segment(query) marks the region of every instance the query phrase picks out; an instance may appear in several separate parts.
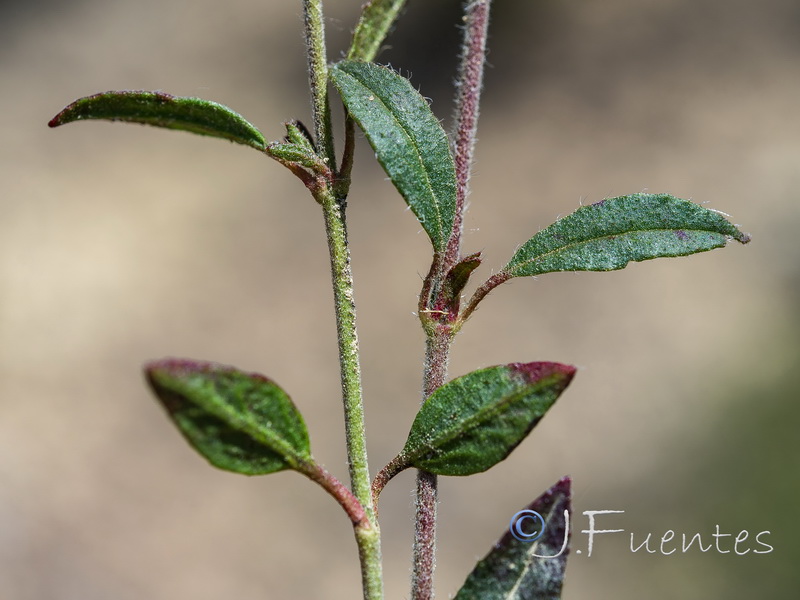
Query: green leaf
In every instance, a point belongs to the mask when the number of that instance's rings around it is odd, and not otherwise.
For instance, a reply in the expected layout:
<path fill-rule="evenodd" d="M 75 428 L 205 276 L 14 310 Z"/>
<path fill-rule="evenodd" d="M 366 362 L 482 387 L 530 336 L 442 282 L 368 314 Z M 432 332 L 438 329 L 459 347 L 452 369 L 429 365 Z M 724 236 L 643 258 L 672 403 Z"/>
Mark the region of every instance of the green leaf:
<path fill-rule="evenodd" d="M 145 368 L 148 383 L 172 420 L 190 444 L 213 465 L 222 469 L 248 475 L 266 474 L 287 469 L 301 470 L 312 462 L 308 434 L 302 417 L 287 394 L 272 381 L 258 374 L 246 373 L 231 367 L 210 363 L 173 359 L 166 359 L 148 364 Z"/>
<path fill-rule="evenodd" d="M 111 91 L 78 99 L 66 107 L 49 122 L 50 128 L 75 121 L 88 119 L 131 122 L 178 130 L 225 139 L 252 147 L 263 151 L 267 144 L 261 132 L 237 113 L 220 104 L 198 98 L 178 97 L 159 92 L 137 91 Z"/>
<path fill-rule="evenodd" d="M 286 142 L 294 144 L 303 148 L 309 152 L 316 154 L 316 150 L 311 133 L 309 131 L 302 122 L 295 120 L 284 123 L 287 131 Z"/>
<path fill-rule="evenodd" d="M 295 164 L 309 169 L 315 173 L 320 173 L 331 172 L 323 159 L 318 156 L 313 150 L 310 150 L 304 145 L 292 143 L 283 143 L 277 142 L 268 144 L 265 151 L 268 155 L 284 164 Z"/>
<path fill-rule="evenodd" d="M 438 388 L 423 405 L 413 423 L 406 443 L 399 456 L 404 465 L 413 466 L 438 475 L 469 475 L 484 471 L 505 459 L 536 425 L 570 382 L 575 372 L 575 367 L 549 362 L 515 363 L 478 370 L 453 380 Z"/>
<path fill-rule="evenodd" d="M 446 134 L 423 97 L 414 89 L 409 81 L 387 68 L 370 63 L 345 61 L 334 65 L 330 72 L 331 79 L 338 90 L 349 113 L 360 126 L 375 151 L 379 162 L 427 232 L 436 251 L 443 251 L 452 232 L 456 205 L 456 190 L 455 169 Z"/>
<path fill-rule="evenodd" d="M 374 60 L 391 26 L 396 19 L 406 0 L 371 0 L 363 6 L 361 16 L 355 30 L 352 43 L 347 55 L 348 59 L 368 62 Z"/>
<path fill-rule="evenodd" d="M 523 510 L 536 512 L 543 518 L 543 526 L 538 526 L 543 535 L 530 542 L 520 540 L 510 532 L 516 523 L 514 519 L 506 532 L 485 557 L 478 563 L 457 594 L 454 600 L 560 600 L 569 546 L 569 512 L 571 508 L 571 481 L 566 476 Z"/>
<path fill-rule="evenodd" d="M 514 277 L 535 275 L 557 271 L 607 271 L 625 268 L 629 261 L 641 261 L 661 257 L 683 256 L 725 246 L 730 237 L 744 244 L 751 238 L 740 231 L 719 213 L 666 194 L 646 194 L 642 193 L 608 199 L 582 208 L 537 233 L 516 252 L 503 271 Z"/>

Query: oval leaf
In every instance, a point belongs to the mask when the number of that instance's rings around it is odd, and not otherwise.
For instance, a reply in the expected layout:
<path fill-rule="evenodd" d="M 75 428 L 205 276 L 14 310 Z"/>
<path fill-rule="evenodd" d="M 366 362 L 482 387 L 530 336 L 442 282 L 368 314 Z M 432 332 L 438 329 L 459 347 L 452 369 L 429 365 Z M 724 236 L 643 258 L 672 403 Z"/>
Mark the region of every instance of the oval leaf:
<path fill-rule="evenodd" d="M 111 91 L 78 99 L 66 107 L 48 123 L 51 128 L 75 121 L 89 119 L 131 122 L 184 131 L 221 138 L 253 147 L 259 150 L 264 150 L 266 143 L 262 133 L 237 113 L 218 103 L 197 98 L 179 97 L 159 92 L 139 91 Z"/>
<path fill-rule="evenodd" d="M 423 405 L 416 417 L 400 457 L 404 465 L 412 466 L 440 475 L 468 475 L 484 471 L 506 458 L 540 420 L 570 382 L 575 372 L 575 367 L 551 362 L 515 363 L 478 370 L 453 380 L 437 389 Z"/>
<path fill-rule="evenodd" d="M 356 27 L 347 57 L 349 59 L 368 62 L 373 60 L 377 54 L 393 23 L 407 0 L 370 0 L 363 7 L 360 19 Z"/>
<path fill-rule="evenodd" d="M 456 188 L 455 169 L 446 134 L 423 97 L 414 89 L 409 81 L 387 68 L 371 63 L 344 61 L 335 65 L 330 71 L 331 79 L 338 90 L 349 113 L 360 126 L 376 153 L 378 160 L 429 236 L 436 251 L 443 251 L 452 232 L 456 202 Z"/>
<path fill-rule="evenodd" d="M 258 374 L 246 373 L 229 366 L 187 360 L 167 359 L 148 364 L 145 369 L 147 381 L 173 421 L 189 443 L 213 465 L 222 469 L 248 475 L 264 474 L 298 467 L 312 462 L 308 434 L 302 417 L 287 394 L 272 381 Z"/>
<path fill-rule="evenodd" d="M 532 543 L 515 538 L 509 529 L 483 559 L 478 563 L 457 594 L 454 600 L 560 600 L 569 546 L 569 512 L 571 508 L 570 478 L 565 477 L 523 510 L 537 512 L 544 520 L 542 535 Z"/>
<path fill-rule="evenodd" d="M 557 271 L 605 271 L 622 269 L 631 261 L 641 261 L 661 257 L 683 256 L 725 246 L 729 237 L 746 244 L 750 238 L 730 223 L 719 213 L 666 194 L 646 194 L 642 193 L 608 199 L 579 209 L 536 234 L 517 251 L 503 271 L 514 277 L 535 275 Z"/>

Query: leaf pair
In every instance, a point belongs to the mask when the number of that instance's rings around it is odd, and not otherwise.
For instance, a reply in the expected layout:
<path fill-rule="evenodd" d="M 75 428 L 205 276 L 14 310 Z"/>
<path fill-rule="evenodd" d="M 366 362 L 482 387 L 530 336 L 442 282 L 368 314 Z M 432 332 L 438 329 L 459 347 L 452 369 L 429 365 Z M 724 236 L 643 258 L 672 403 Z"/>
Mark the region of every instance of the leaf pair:
<path fill-rule="evenodd" d="M 631 261 L 687 255 L 724 246 L 730 237 L 744 244 L 750 240 L 719 213 L 666 194 L 635 194 L 605 200 L 582 208 L 542 230 L 521 246 L 501 272 L 510 277 L 530 276 L 556 271 L 600 271 L 621 269 Z M 344 61 L 331 68 L 331 76 L 349 112 L 359 124 L 375 150 L 377 158 L 430 237 L 435 252 L 443 252 L 452 233 L 456 207 L 455 169 L 445 132 L 423 98 L 406 79 L 388 69 L 371 63 Z M 287 123 L 287 142 L 267 145 L 261 132 L 237 113 L 217 103 L 195 98 L 176 97 L 159 92 L 125 91 L 98 94 L 74 101 L 49 122 L 50 127 L 85 119 L 115 120 L 153 125 L 226 139 L 264 151 L 285 164 L 292 163 L 319 173 L 327 168 L 294 123 Z M 386 2 L 376 2 L 374 10 L 392 12 Z"/>
<path fill-rule="evenodd" d="M 187 441 L 214 466 L 249 476 L 293 469 L 308 474 L 313 463 L 307 431 L 301 415 L 283 389 L 263 376 L 212 363 L 169 359 L 150 363 L 145 367 L 148 383 Z M 572 379 L 574 368 L 554 363 L 518 363 L 478 370 L 445 384 L 430 397 L 417 416 L 402 454 L 412 465 L 444 475 L 464 475 L 484 470 L 506 457 L 538 421 Z M 566 477 L 526 508 L 543 516 L 543 535 L 533 543 L 525 543 L 507 532 L 469 576 L 455 600 L 539 600 L 559 598 L 567 554 L 570 483 Z"/>
<path fill-rule="evenodd" d="M 603 271 L 621 269 L 630 262 L 663 257 L 683 256 L 724 246 L 730 238 L 746 244 L 750 238 L 731 224 L 719 213 L 666 194 L 645 194 L 641 193 L 609 199 L 582 208 L 541 231 L 520 247 L 502 271 L 506 278 L 537 275 L 555 271 Z M 332 68 L 331 77 L 352 117 L 357 121 L 376 153 L 377 158 L 430 237 L 435 251 L 440 252 L 445 248 L 452 232 L 456 207 L 455 168 L 445 133 L 424 99 L 405 78 L 382 66 L 344 60 Z"/>
<path fill-rule="evenodd" d="M 305 470 L 313 461 L 307 429 L 301 415 L 287 394 L 274 382 L 260 375 L 213 363 L 168 359 L 147 364 L 145 371 L 149 385 L 187 441 L 215 467 L 248 475 L 266 474 L 286 469 Z M 402 452 L 403 468 L 413 466 L 444 475 L 468 475 L 486 470 L 506 457 L 524 438 L 552 405 L 572 379 L 575 369 L 564 364 L 545 363 L 517 363 L 478 370 L 447 383 L 434 392 L 418 413 Z"/>

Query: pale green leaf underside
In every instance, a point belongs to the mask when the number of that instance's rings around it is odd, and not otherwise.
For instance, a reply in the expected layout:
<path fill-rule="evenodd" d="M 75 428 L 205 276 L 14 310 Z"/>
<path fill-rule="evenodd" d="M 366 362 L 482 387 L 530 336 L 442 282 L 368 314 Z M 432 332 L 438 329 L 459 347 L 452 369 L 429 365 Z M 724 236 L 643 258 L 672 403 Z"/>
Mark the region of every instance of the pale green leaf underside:
<path fill-rule="evenodd" d="M 78 120 L 102 120 L 130 122 L 178 130 L 225 139 L 261 150 L 265 150 L 266 142 L 261 132 L 237 113 L 218 103 L 197 98 L 174 96 L 160 92 L 138 91 L 111 91 L 78 99 L 66 107 L 48 123 L 51 128 Z"/>
<path fill-rule="evenodd" d="M 455 169 L 446 134 L 425 100 L 412 86 L 408 80 L 387 68 L 371 63 L 344 61 L 334 65 L 330 72 L 331 79 L 338 90 L 349 113 L 362 129 L 376 153 L 378 160 L 429 236 L 436 251 L 443 251 L 452 232 L 455 213 L 456 191 Z"/>
<path fill-rule="evenodd" d="M 302 417 L 286 393 L 272 381 L 262 376 L 243 372 L 233 368 L 212 363 L 169 359 L 149 364 L 146 368 L 147 381 L 170 417 L 190 444 L 213 465 L 222 469 L 248 475 L 265 474 L 297 467 L 312 460 L 307 430 Z"/>
<path fill-rule="evenodd" d="M 514 538 L 508 529 L 485 557 L 478 563 L 453 600 L 560 600 L 568 552 L 569 529 L 564 512 L 571 510 L 571 482 L 566 476 L 526 508 L 539 513 L 545 522 L 544 533 L 540 538 L 532 542 L 525 542 Z"/>
<path fill-rule="evenodd" d="M 575 370 L 572 366 L 543 362 L 539 363 L 517 363 L 478 370 L 453 380 L 438 388 L 423 405 L 416 417 L 400 457 L 404 463 L 436 474 L 462 476 L 484 471 L 506 458 L 540 420 L 572 379 Z"/>
<path fill-rule="evenodd" d="M 718 213 L 695 204 L 666 194 L 646 194 L 642 193 L 608 199 L 579 209 L 570 215 L 559 220 L 535 235 L 518 250 L 503 270 L 513 277 L 536 275 L 556 271 L 606 271 L 624 268 L 631 261 L 641 261 L 661 257 L 683 256 L 725 246 L 730 237 L 746 244 L 750 239 Z"/>
<path fill-rule="evenodd" d="M 377 54 L 393 23 L 407 0 L 370 0 L 363 7 L 361 16 L 355 30 L 352 43 L 347 55 L 348 59 L 368 62 L 373 60 Z"/>

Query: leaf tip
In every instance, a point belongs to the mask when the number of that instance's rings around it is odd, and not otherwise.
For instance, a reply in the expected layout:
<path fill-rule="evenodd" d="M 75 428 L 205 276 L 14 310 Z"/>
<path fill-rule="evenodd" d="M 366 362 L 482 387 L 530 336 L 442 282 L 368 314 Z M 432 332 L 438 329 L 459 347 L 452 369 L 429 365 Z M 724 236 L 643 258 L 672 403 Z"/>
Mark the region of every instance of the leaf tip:
<path fill-rule="evenodd" d="M 565 475 L 545 493 L 551 495 L 564 495 L 565 497 L 569 497 L 571 492 L 571 478 L 569 475 Z"/>
<path fill-rule="evenodd" d="M 559 363 L 551 362 L 532 362 L 530 363 L 512 363 L 508 365 L 511 372 L 523 378 L 528 384 L 535 384 L 546 378 L 555 378 L 561 380 L 560 390 L 565 389 L 570 383 L 576 372 L 576 367 Z"/>
<path fill-rule="evenodd" d="M 144 366 L 145 373 L 148 377 L 162 373 L 176 373 L 207 370 L 211 363 L 205 363 L 188 359 L 170 358 L 165 358 L 148 362 Z"/>

